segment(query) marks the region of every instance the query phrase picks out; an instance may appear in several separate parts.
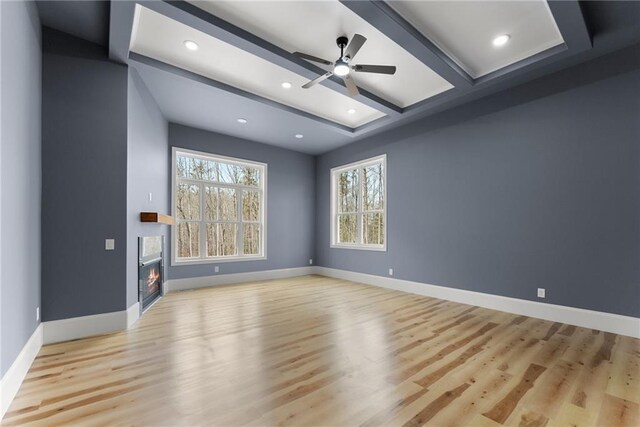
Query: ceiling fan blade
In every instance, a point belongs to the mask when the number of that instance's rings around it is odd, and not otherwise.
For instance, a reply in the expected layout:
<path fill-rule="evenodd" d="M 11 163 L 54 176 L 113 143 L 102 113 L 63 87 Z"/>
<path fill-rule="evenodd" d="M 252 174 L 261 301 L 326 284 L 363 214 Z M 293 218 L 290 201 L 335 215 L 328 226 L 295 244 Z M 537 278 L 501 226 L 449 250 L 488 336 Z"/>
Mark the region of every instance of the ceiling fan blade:
<path fill-rule="evenodd" d="M 355 34 L 346 48 L 344 55 L 352 59 L 356 55 L 367 39 L 363 36 L 359 34 Z"/>
<path fill-rule="evenodd" d="M 359 95 L 359 91 L 354 81 L 351 76 L 348 73 L 343 79 L 346 85 L 347 91 L 350 96 L 355 96 Z"/>
<path fill-rule="evenodd" d="M 393 75 L 396 71 L 396 66 L 378 65 L 362 65 L 359 64 L 352 67 L 356 72 L 379 73 L 377 74 L 388 74 Z"/>
<path fill-rule="evenodd" d="M 320 58 L 307 54 L 300 52 L 294 52 L 294 55 L 307 60 L 319 63 L 326 65 L 333 65 L 333 63 L 327 60 Z"/>
<path fill-rule="evenodd" d="M 328 78 L 332 76 L 334 71 L 330 71 L 308 82 L 304 85 L 303 84 L 302 88 L 307 89 Z"/>

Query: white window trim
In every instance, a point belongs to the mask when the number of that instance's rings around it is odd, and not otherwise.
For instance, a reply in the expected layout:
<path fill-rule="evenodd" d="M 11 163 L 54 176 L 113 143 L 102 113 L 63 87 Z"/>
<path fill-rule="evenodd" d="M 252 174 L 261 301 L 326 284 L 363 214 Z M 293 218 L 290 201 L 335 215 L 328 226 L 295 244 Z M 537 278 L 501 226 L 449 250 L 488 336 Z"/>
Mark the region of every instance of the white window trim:
<path fill-rule="evenodd" d="M 387 194 L 387 158 L 386 153 L 378 156 L 358 161 L 332 168 L 330 172 L 331 211 L 330 224 L 330 248 L 349 249 L 375 251 L 381 251 L 386 252 L 388 239 L 387 230 L 388 219 L 387 214 L 387 207 L 388 203 Z M 337 221 L 338 217 L 337 208 L 337 202 L 336 179 L 340 172 L 356 168 L 362 168 L 374 164 L 380 163 L 381 160 L 383 166 L 384 202 L 383 206 L 384 226 L 384 243 L 381 245 L 338 243 L 337 234 L 338 230 Z M 361 189 L 360 194 L 362 194 L 362 179 L 359 179 L 359 185 Z M 362 224 L 360 224 L 359 234 L 362 235 Z"/>
<path fill-rule="evenodd" d="M 176 185 L 177 181 L 176 160 L 177 154 L 181 153 L 210 160 L 217 159 L 230 163 L 245 165 L 250 165 L 260 170 L 262 185 L 261 214 L 260 224 L 262 224 L 261 247 L 261 255 L 258 255 L 198 258 L 184 258 L 180 259 L 176 256 L 177 246 L 177 225 L 171 226 L 171 266 L 195 265 L 200 264 L 215 264 L 231 262 L 267 260 L 267 214 L 267 171 L 268 165 L 264 163 L 247 160 L 176 147 L 172 147 L 171 186 L 171 210 L 173 218 L 177 221 L 176 204 Z M 211 182 L 212 186 L 256 190 L 257 187 Z M 201 234 L 199 250 L 201 254 L 206 254 L 206 237 L 204 240 Z M 202 184 L 208 181 L 203 181 L 184 179 L 180 181 L 192 181 L 195 183 Z M 241 210 L 241 203 L 238 203 L 238 209 Z M 201 216 L 203 212 L 201 208 Z"/>

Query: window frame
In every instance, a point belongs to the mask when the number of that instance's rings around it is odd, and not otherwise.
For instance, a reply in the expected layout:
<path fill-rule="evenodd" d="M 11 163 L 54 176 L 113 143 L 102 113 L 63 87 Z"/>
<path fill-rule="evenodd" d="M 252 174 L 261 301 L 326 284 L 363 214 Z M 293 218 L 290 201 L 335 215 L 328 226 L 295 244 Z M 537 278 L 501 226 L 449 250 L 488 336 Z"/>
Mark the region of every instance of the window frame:
<path fill-rule="evenodd" d="M 216 264 L 230 262 L 267 260 L 267 179 L 268 165 L 264 163 L 199 151 L 176 147 L 172 147 L 171 184 L 171 212 L 175 222 L 171 227 L 171 266 L 206 264 Z M 205 159 L 210 161 L 234 164 L 244 166 L 248 166 L 259 170 L 261 186 L 251 186 L 190 179 L 177 177 L 177 166 L 176 161 L 179 154 Z M 236 190 L 236 204 L 237 216 L 236 221 L 227 221 L 221 220 L 209 221 L 205 219 L 204 195 L 206 187 L 227 188 L 232 188 Z M 206 256 L 207 250 L 207 224 L 238 224 L 238 229 L 236 235 L 236 246 L 238 255 L 210 257 Z M 199 220 L 178 220 L 177 216 L 176 195 L 176 187 L 179 182 L 187 184 L 199 185 L 200 210 Z M 178 223 L 199 223 L 199 243 L 198 247 L 200 256 L 191 258 L 178 258 L 177 253 Z M 241 223 L 254 224 L 259 224 L 261 233 L 260 244 L 260 254 L 254 255 L 240 255 L 242 251 L 243 228 Z M 260 195 L 260 221 L 242 221 L 242 194 L 244 190 L 258 191 Z"/>
<path fill-rule="evenodd" d="M 388 239 L 387 230 L 388 219 L 387 212 L 387 153 L 336 167 L 330 169 L 330 195 L 331 199 L 330 208 L 330 248 L 364 250 L 386 252 Z M 384 223 L 383 229 L 384 235 L 383 245 L 364 244 L 363 239 L 364 221 L 361 219 L 368 213 L 381 211 L 365 211 L 364 209 L 362 196 L 364 183 L 362 177 L 364 168 L 378 163 L 382 163 L 383 171 L 383 198 L 384 202 L 382 211 Z M 355 215 L 356 215 L 357 233 L 356 243 L 338 243 L 338 234 L 339 230 L 338 223 L 339 214 L 338 209 L 338 202 L 337 179 L 343 171 L 358 169 L 358 181 L 359 195 Z"/>

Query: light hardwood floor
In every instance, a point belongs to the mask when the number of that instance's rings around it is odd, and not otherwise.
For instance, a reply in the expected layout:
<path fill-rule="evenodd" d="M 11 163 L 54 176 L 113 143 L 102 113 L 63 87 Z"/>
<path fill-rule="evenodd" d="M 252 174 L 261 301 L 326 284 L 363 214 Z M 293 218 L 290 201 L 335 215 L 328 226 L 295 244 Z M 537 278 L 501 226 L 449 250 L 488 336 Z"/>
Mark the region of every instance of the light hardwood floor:
<path fill-rule="evenodd" d="M 510 425 L 541 426 L 638 426 L 640 393 L 640 341 L 632 338 L 318 276 L 305 277 L 197 290 L 170 294 L 157 303 L 129 331 L 43 347 L 1 425 L 176 425 L 263 426 L 282 425 L 371 426 L 380 425 L 489 426 Z"/>

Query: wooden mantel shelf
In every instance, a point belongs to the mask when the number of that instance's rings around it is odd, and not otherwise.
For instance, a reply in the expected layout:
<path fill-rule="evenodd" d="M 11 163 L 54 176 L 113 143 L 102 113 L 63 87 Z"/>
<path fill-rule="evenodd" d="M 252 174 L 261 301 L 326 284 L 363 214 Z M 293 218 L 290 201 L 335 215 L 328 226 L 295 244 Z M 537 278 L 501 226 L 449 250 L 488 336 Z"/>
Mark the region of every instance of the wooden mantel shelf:
<path fill-rule="evenodd" d="M 174 225 L 174 220 L 172 216 L 168 215 L 161 214 L 156 212 L 140 212 L 140 221 L 142 222 L 155 223 L 159 223 L 171 225 Z"/>

